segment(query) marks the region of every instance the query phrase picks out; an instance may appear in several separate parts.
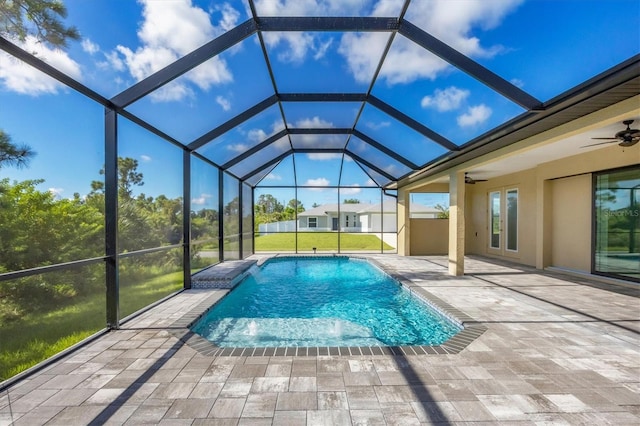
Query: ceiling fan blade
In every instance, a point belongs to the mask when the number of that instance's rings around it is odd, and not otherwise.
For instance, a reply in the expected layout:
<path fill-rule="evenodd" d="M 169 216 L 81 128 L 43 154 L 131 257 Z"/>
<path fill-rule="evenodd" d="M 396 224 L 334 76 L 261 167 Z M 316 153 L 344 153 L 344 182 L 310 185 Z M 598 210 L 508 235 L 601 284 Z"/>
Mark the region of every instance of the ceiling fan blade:
<path fill-rule="evenodd" d="M 597 138 L 592 138 L 590 139 L 597 140 L 609 140 L 613 141 L 618 140 L 620 139 L 613 137 L 595 137 Z"/>
<path fill-rule="evenodd" d="M 607 144 L 619 142 L 616 138 L 615 140 L 611 140 L 607 142 L 596 143 L 588 145 L 583 146 L 579 147 L 582 148 L 594 146 Z"/>

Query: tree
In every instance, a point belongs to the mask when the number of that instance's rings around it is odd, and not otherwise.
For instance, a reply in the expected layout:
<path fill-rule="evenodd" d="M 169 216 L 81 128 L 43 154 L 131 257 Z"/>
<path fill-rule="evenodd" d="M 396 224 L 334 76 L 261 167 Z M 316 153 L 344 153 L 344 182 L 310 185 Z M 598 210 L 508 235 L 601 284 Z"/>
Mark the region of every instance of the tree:
<path fill-rule="evenodd" d="M 305 211 L 303 204 L 300 200 L 292 199 L 287 203 L 287 208 L 294 210 L 297 210 L 297 212 L 301 212 Z"/>
<path fill-rule="evenodd" d="M 66 47 L 69 40 L 80 40 L 80 34 L 75 26 L 66 26 L 61 22 L 67 15 L 67 9 L 61 0 L 0 0 L 0 35 L 14 37 L 21 41 L 25 41 L 28 36 L 34 36 L 37 40 L 56 48 Z"/>
<path fill-rule="evenodd" d="M 442 219 L 448 219 L 449 217 L 449 208 L 448 206 L 444 206 L 440 204 L 437 204 L 433 207 L 438 211 L 437 218 Z"/>
<path fill-rule="evenodd" d="M 256 205 L 261 213 L 267 214 L 280 213 L 284 211 L 284 207 L 273 195 L 269 194 L 261 194 L 258 199 Z"/>
<path fill-rule="evenodd" d="M 133 186 L 144 186 L 143 174 L 137 171 L 138 161 L 129 157 L 118 157 L 117 163 L 118 183 L 118 194 L 121 201 L 132 199 L 132 190 Z M 91 185 L 92 193 L 104 193 L 104 182 L 100 181 L 92 181 Z M 103 176 L 105 173 L 105 168 L 102 168 L 99 173 Z"/>
<path fill-rule="evenodd" d="M 351 199 L 346 199 L 342 202 L 345 204 L 359 204 L 361 200 L 353 198 Z"/>
<path fill-rule="evenodd" d="M 218 224 L 218 212 L 214 209 L 203 209 L 195 212 L 191 211 L 191 235 L 192 241 L 197 241 L 201 239 L 206 239 L 217 238 L 218 230 L 217 226 Z"/>
<path fill-rule="evenodd" d="M 100 211 L 86 204 L 80 199 L 56 199 L 50 191 L 39 191 L 35 188 L 44 180 L 31 180 L 11 184 L 7 178 L 0 181 L 0 224 L 0 270 L 12 271 L 100 256 L 104 243 L 104 219 Z"/>
<path fill-rule="evenodd" d="M 288 203 L 286 207 L 280 216 L 278 220 L 282 221 L 291 220 L 295 220 L 296 214 L 306 211 L 301 201 L 295 199 L 291 199 Z"/>
<path fill-rule="evenodd" d="M 19 168 L 27 166 L 31 158 L 35 156 L 35 152 L 31 150 L 31 148 L 26 145 L 17 145 L 11 141 L 11 137 L 0 128 L 0 169 L 5 164 L 10 166 L 14 166 Z"/>

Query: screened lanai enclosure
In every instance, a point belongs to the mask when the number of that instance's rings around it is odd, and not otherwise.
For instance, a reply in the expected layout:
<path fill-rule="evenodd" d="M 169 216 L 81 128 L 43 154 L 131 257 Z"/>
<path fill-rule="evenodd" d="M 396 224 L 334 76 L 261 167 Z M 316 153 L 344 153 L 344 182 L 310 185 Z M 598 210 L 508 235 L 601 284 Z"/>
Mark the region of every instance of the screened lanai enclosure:
<path fill-rule="evenodd" d="M 29 37 L 22 39 L 5 34 L 0 40 L 1 57 L 0 128 L 14 141 L 35 151 L 28 166 L 0 168 L 0 258 L 0 342 L 17 335 L 0 352 L 0 381 L 107 327 L 114 329 L 130 315 L 189 285 L 193 273 L 219 262 L 246 258 L 254 253 L 395 253 L 397 249 L 397 183 L 470 151 L 517 123 L 545 115 L 546 100 L 631 57 L 638 49 L 627 41 L 612 49 L 612 55 L 552 81 L 541 77 L 550 65 L 560 67 L 574 46 L 564 44 L 548 52 L 549 59 L 541 64 L 539 53 L 564 36 L 549 15 L 580 21 L 580 11 L 560 1 L 555 14 L 539 14 L 524 27 L 515 28 L 509 15 L 533 13 L 539 6 L 517 2 L 444 2 L 432 1 L 280 2 L 237 0 L 226 2 L 132 2 L 66 1 L 69 23 L 78 26 L 83 38 L 60 51 Z M 447 217 L 447 195 L 423 202 Z M 507 37 L 515 32 L 537 34 L 533 37 L 517 37 L 517 46 Z M 31 355 L 15 362 L 12 355 L 24 350 Z M 613 46 L 623 34 L 609 31 Z M 619 13 L 599 5 L 603 14 Z"/>

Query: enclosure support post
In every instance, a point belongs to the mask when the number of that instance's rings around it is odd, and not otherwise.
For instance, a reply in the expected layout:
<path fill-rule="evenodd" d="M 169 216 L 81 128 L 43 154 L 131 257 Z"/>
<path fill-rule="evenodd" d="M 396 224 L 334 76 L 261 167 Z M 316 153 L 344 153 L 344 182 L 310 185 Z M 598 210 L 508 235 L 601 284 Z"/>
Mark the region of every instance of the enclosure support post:
<path fill-rule="evenodd" d="M 449 227 L 449 244 L 448 257 L 449 271 L 450 275 L 457 276 L 464 275 L 465 234 L 465 181 L 464 172 L 450 172 L 449 179 L 450 208 Z"/>
<path fill-rule="evenodd" d="M 183 150 L 183 234 L 183 286 L 186 290 L 191 288 L 191 153 L 187 150 Z"/>
<path fill-rule="evenodd" d="M 104 188 L 105 216 L 106 293 L 106 315 L 107 329 L 119 329 L 119 271 L 118 248 L 118 160 L 117 112 L 111 109 L 105 109 L 105 163 L 104 174 L 105 184 Z"/>
<path fill-rule="evenodd" d="M 220 262 L 224 261 L 224 199 L 224 173 L 222 169 L 218 169 L 218 232 L 219 254 L 219 260 Z"/>
<path fill-rule="evenodd" d="M 239 249 L 238 259 L 243 259 L 243 252 L 244 254 L 243 245 L 243 235 L 244 231 L 243 226 L 243 185 L 242 181 L 238 180 L 238 213 L 237 211 L 238 219 L 238 251 Z"/>
<path fill-rule="evenodd" d="M 251 230 L 252 250 L 252 254 L 255 254 L 255 200 L 255 188 L 251 186 Z"/>

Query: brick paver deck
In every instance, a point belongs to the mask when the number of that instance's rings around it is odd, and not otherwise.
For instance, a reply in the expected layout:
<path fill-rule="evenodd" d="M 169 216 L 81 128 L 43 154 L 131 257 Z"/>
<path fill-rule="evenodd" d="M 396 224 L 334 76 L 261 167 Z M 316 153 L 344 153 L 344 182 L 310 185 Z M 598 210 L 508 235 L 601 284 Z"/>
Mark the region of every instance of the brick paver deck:
<path fill-rule="evenodd" d="M 619 292 L 608 291 L 585 280 L 472 258 L 466 259 L 466 277 L 448 277 L 443 257 L 403 257 L 392 255 L 370 255 L 388 271 L 429 292 L 485 326 L 487 330 L 458 353 L 425 355 L 293 356 L 208 356 L 175 337 L 175 324 L 192 308 L 222 289 L 197 289 L 183 292 L 124 325 L 121 330 L 111 332 L 8 389 L 0 394 L 0 425 L 156 424 L 177 425 L 227 425 L 494 424 L 532 425 L 537 424 L 640 425 L 640 287 Z"/>

